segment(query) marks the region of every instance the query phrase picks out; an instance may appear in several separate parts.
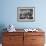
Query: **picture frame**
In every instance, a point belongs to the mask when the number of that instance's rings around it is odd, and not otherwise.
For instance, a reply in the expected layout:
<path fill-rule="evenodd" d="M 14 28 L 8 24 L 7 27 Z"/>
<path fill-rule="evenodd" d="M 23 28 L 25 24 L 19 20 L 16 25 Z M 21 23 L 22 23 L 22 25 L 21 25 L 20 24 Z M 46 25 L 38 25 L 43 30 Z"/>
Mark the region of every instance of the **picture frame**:
<path fill-rule="evenodd" d="M 17 21 L 24 22 L 34 22 L 35 20 L 35 7 L 18 7 L 17 10 Z"/>

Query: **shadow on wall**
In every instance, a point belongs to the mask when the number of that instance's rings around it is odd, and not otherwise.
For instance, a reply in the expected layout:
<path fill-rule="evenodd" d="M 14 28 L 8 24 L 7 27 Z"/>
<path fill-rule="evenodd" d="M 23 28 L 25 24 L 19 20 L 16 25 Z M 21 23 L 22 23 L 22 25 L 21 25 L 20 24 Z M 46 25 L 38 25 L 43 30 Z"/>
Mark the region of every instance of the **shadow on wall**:
<path fill-rule="evenodd" d="M 2 38 L 3 34 L 1 34 L 7 30 L 4 30 L 4 28 L 6 28 L 4 24 L 0 24 L 0 43 L 2 43 Z"/>

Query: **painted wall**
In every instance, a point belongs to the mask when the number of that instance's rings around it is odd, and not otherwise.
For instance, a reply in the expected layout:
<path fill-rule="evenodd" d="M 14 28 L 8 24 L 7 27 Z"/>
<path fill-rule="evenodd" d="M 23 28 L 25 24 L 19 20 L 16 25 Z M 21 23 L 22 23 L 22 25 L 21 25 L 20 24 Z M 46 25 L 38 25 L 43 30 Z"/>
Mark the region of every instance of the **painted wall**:
<path fill-rule="evenodd" d="M 29 28 L 34 27 L 41 27 L 46 28 L 46 7 L 45 3 L 46 5 L 46 0 L 1 0 L 1 11 L 0 20 L 0 24 L 2 24 L 6 26 L 10 24 L 12 24 L 17 28 L 28 28 L 31 27 Z M 35 7 L 35 22 L 18 22 L 17 19 L 17 7 L 24 7 L 22 6 L 27 7 Z"/>

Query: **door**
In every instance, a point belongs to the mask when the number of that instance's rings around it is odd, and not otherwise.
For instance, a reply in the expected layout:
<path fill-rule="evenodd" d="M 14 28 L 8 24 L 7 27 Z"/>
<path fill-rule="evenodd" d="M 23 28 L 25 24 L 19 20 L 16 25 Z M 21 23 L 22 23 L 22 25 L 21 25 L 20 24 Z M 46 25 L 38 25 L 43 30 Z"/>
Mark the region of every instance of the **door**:
<path fill-rule="evenodd" d="M 23 33 L 20 32 L 20 33 L 14 33 L 14 36 L 13 33 L 10 34 L 10 31 L 9 34 L 6 35 L 4 36 L 3 36 L 3 46 L 23 46 Z M 10 35 L 9 34 L 10 34 Z"/>
<path fill-rule="evenodd" d="M 32 35 L 31 37 L 30 33 L 26 33 L 28 32 L 24 33 L 24 46 L 32 46 Z"/>
<path fill-rule="evenodd" d="M 36 35 L 32 36 L 32 46 L 44 46 L 44 36 L 40 35 L 42 36 L 36 36 L 38 35 L 34 36 Z"/>

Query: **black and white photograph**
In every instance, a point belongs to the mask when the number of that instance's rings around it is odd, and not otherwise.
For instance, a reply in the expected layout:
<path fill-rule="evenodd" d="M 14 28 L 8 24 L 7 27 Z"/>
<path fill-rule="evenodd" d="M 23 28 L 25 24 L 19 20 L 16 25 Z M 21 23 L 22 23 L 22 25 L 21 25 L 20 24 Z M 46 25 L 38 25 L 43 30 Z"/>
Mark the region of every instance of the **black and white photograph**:
<path fill-rule="evenodd" d="M 28 21 L 31 22 L 29 21 L 34 21 L 35 19 L 35 13 L 34 15 L 35 10 L 34 7 L 18 7 L 17 10 L 17 20 L 20 21 L 26 21 L 24 22 Z"/>

